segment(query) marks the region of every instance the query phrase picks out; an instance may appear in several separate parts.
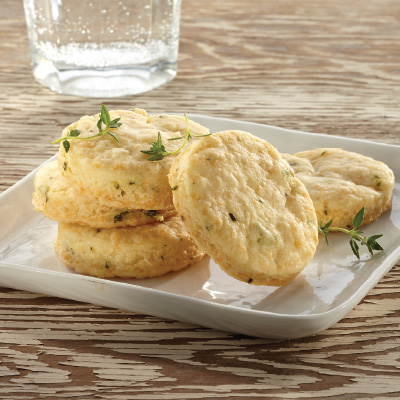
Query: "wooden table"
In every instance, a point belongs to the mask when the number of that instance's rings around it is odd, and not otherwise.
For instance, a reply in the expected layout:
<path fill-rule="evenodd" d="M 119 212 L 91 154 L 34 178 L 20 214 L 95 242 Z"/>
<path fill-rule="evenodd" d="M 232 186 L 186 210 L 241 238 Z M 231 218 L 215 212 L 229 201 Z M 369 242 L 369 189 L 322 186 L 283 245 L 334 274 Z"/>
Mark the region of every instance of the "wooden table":
<path fill-rule="evenodd" d="M 231 334 L 188 324 L 0 287 L 0 399 L 209 399 L 213 398 L 334 399 L 383 399 L 400 397 L 400 267 L 398 263 L 353 311 L 330 329 L 312 337 L 290 341 L 261 339 Z M 107 100 L 108 109 L 142 107 L 151 112 L 191 112 L 257 122 L 300 130 L 366 139 L 395 144 L 400 143 L 400 3 L 396 0 L 334 0 L 205 1 L 183 0 L 179 73 L 174 81 L 150 93 Z M 0 192 L 8 188 L 53 154 L 57 149 L 49 142 L 59 135 L 62 128 L 82 115 L 98 112 L 102 100 L 65 96 L 53 93 L 36 83 L 32 78 L 22 0 L 2 0 L 0 18 L 0 107 L 1 111 L 0 150 Z"/>

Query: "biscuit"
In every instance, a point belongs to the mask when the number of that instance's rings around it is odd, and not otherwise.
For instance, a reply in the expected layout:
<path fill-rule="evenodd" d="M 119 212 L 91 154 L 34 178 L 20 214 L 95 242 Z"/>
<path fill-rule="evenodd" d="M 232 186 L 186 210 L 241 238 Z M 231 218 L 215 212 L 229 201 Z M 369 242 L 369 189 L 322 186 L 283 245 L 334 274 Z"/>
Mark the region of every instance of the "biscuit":
<path fill-rule="evenodd" d="M 352 221 L 360 209 L 365 207 L 363 224 L 367 224 L 375 220 L 385 211 L 391 208 L 394 182 L 394 176 L 392 171 L 386 164 L 363 155 L 337 148 L 319 148 L 314 150 L 299 152 L 294 155 L 284 154 L 283 155 L 295 172 L 295 176 L 303 182 L 309 193 L 314 205 L 319 223 L 325 224 L 332 219 L 332 226 L 348 229 L 352 228 Z"/>
<path fill-rule="evenodd" d="M 76 223 L 98 228 L 107 228 L 131 226 L 136 226 L 155 222 L 176 214 L 175 209 L 165 210 L 141 210 L 111 207 L 97 202 L 96 199 L 77 189 L 59 171 L 57 161 L 53 161 L 46 164 L 39 170 L 35 177 L 34 182 L 35 191 L 33 195 L 33 204 L 36 211 L 43 213 L 46 217 L 59 222 L 72 223 Z"/>
<path fill-rule="evenodd" d="M 171 271 L 177 271 L 197 262 L 203 258 L 204 254 L 193 241 L 179 217 L 175 216 L 162 223 L 149 224 L 136 227 L 101 229 L 97 229 L 80 225 L 59 223 L 58 234 L 55 244 L 56 251 L 67 266 L 79 273 L 102 278 L 120 277 L 125 278 L 147 278 L 159 276 Z"/>
<path fill-rule="evenodd" d="M 149 150 L 153 142 L 157 141 L 159 131 L 164 145 L 169 152 L 178 149 L 184 139 L 168 141 L 168 139 L 184 135 L 187 128 L 185 118 L 181 116 L 167 115 L 148 116 L 144 110 L 137 109 L 121 111 L 110 111 L 111 119 L 120 118 L 121 127 L 110 129 L 119 141 L 107 134 L 103 136 L 86 140 L 70 139 L 70 150 L 66 153 L 62 143 L 58 153 L 58 161 L 61 172 L 84 191 L 97 198 L 100 203 L 115 207 L 153 210 L 173 208 L 172 193 L 168 183 L 167 175 L 176 155 L 174 154 L 157 161 L 148 161 L 149 155 L 142 153 L 141 150 Z M 83 117 L 63 130 L 62 137 L 67 136 L 71 130 L 80 130 L 80 137 L 85 137 L 98 133 L 98 127 L 99 115 Z M 208 129 L 192 121 L 189 121 L 190 132 L 197 135 L 209 134 Z M 196 140 L 194 137 L 188 144 Z"/>
<path fill-rule="evenodd" d="M 312 202 L 304 186 L 294 175 L 292 170 L 274 147 L 267 142 L 248 133 L 240 131 L 223 131 L 203 138 L 182 151 L 173 164 L 168 178 L 173 191 L 174 204 L 193 238 L 204 251 L 209 254 L 224 271 L 235 278 L 252 284 L 261 285 L 281 286 L 293 280 L 311 260 L 315 252 L 318 241 L 318 230 L 317 221 Z"/>

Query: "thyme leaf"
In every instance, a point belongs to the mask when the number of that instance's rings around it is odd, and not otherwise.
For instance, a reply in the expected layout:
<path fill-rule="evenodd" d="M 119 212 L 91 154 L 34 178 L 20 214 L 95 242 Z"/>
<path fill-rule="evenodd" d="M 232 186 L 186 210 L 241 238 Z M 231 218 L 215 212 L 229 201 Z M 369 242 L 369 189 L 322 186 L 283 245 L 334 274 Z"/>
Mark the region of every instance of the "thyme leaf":
<path fill-rule="evenodd" d="M 152 142 L 152 145 L 148 151 L 141 150 L 141 152 L 152 156 L 147 159 L 149 161 L 155 161 L 163 159 L 166 156 L 172 154 L 172 153 L 167 152 L 164 145 L 162 144 L 162 140 L 160 132 L 158 130 L 158 135 L 157 142 Z"/>
<path fill-rule="evenodd" d="M 186 131 L 184 135 L 167 139 L 171 141 L 174 140 L 180 140 L 184 138 L 184 141 L 180 147 L 176 150 L 171 152 L 167 151 L 162 141 L 161 134 L 158 130 L 157 142 L 153 142 L 149 150 L 141 150 L 142 153 L 150 155 L 150 157 L 146 159 L 149 161 L 156 161 L 161 160 L 165 157 L 174 154 L 178 153 L 186 144 L 192 137 L 203 137 L 211 135 L 210 133 L 203 135 L 196 135 L 191 133 L 189 127 L 189 123 L 186 113 L 184 115 L 186 122 Z"/>
<path fill-rule="evenodd" d="M 117 128 L 123 124 L 118 121 L 122 118 L 117 118 L 112 121 L 108 111 L 105 105 L 103 103 L 99 118 L 97 123 L 98 133 L 90 136 L 84 137 L 80 137 L 81 131 L 77 129 L 72 130 L 64 137 L 58 139 L 52 142 L 53 145 L 59 142 L 63 142 L 63 148 L 67 154 L 70 148 L 70 144 L 69 140 L 74 139 L 86 140 L 101 136 L 107 134 L 119 142 L 119 140 L 115 134 L 108 130 Z"/>
<path fill-rule="evenodd" d="M 335 227 L 331 227 L 332 223 L 332 219 L 323 226 L 321 221 L 319 228 L 319 232 L 323 234 L 327 245 L 329 244 L 328 239 L 329 232 L 336 231 L 342 232 L 350 236 L 350 246 L 353 252 L 359 260 L 360 258 L 359 249 L 359 245 L 365 245 L 372 257 L 374 255 L 374 251 L 380 251 L 384 250 L 381 246 L 376 240 L 383 236 L 382 234 L 374 235 L 369 237 L 365 236 L 361 236 L 364 232 L 358 229 L 361 225 L 363 221 L 364 217 L 364 206 L 356 215 L 353 220 L 353 228 L 349 230 L 342 228 Z"/>

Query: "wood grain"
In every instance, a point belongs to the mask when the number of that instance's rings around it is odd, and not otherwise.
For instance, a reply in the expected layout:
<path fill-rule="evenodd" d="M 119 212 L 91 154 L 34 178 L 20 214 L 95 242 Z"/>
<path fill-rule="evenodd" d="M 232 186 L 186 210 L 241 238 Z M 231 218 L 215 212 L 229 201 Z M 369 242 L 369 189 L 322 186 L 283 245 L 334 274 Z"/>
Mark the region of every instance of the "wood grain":
<path fill-rule="evenodd" d="M 400 267 L 398 263 L 354 310 L 332 328 L 313 337 L 289 341 L 267 340 L 235 335 L 178 322 L 0 287 L 0 398 L 10 400 L 39 399 L 228 399 L 257 398 L 282 399 L 400 399 Z M 174 81 L 150 93 L 107 100 L 108 108 L 141 107 L 151 112 L 190 112 L 264 123 L 294 129 L 400 144 L 400 113 L 398 101 L 400 90 L 400 4 L 397 0 L 309 1 L 283 0 L 257 1 L 227 0 L 223 2 L 184 0 L 183 4 L 178 77 Z M 0 132 L 0 192 L 6 189 L 57 151 L 49 142 L 59 135 L 62 128 L 82 115 L 98 112 L 101 100 L 58 95 L 37 84 L 32 77 L 22 2 L 18 0 L 2 0 L 0 18 L 0 106 L 2 122 Z"/>

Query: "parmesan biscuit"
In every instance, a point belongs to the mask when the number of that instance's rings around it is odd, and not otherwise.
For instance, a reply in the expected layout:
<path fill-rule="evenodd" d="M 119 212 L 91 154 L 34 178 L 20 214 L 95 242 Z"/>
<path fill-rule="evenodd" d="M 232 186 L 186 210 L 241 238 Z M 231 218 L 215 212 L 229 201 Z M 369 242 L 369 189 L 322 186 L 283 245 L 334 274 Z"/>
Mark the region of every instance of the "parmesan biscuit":
<path fill-rule="evenodd" d="M 172 188 L 175 207 L 182 217 L 192 236 L 203 250 L 207 252 L 224 271 L 235 278 L 252 284 L 278 286 L 286 284 L 293 280 L 311 260 L 315 252 L 318 241 L 318 229 L 316 217 L 312 202 L 303 184 L 294 176 L 293 172 L 274 147 L 265 141 L 243 131 L 224 131 L 203 138 L 181 152 L 174 162 L 169 177 L 169 181 Z"/>
<path fill-rule="evenodd" d="M 175 216 L 162 223 L 158 223 L 126 228 L 97 229 L 81 225 L 60 223 L 55 248 L 64 263 L 70 268 L 80 273 L 102 278 L 120 277 L 125 278 L 147 278 L 160 276 L 168 272 L 182 269 L 201 260 L 205 254 L 195 245 L 180 218 Z"/>
<path fill-rule="evenodd" d="M 183 140 L 168 141 L 168 139 L 184 135 L 187 128 L 185 118 L 181 116 L 167 115 L 148 116 L 144 110 L 136 109 L 132 111 L 110 111 L 111 120 L 121 117 L 122 126 L 109 130 L 117 137 L 119 142 L 108 134 L 87 140 L 71 139 L 68 154 L 61 143 L 58 155 L 59 166 L 62 173 L 80 187 L 81 191 L 85 190 L 102 203 L 115 207 L 153 210 L 162 209 L 168 209 L 173 206 L 171 189 L 168 184 L 167 174 L 176 155 L 171 155 L 159 161 L 148 161 L 149 155 L 142 153 L 141 150 L 149 150 L 153 142 L 157 141 L 159 131 L 167 151 L 176 150 L 181 145 Z M 71 130 L 80 130 L 80 137 L 85 137 L 98 133 L 98 127 L 99 115 L 83 117 L 63 130 L 62 137 L 67 136 Z M 208 129 L 190 120 L 189 125 L 191 133 L 199 135 L 208 134 Z M 193 138 L 190 142 L 197 140 Z"/>
<path fill-rule="evenodd" d="M 312 150 L 301 152 L 294 155 L 282 154 L 289 163 L 296 175 L 305 185 L 313 201 L 319 223 L 325 224 L 329 221 L 333 220 L 332 226 L 350 229 L 355 216 L 361 208 L 365 207 L 363 225 L 375 220 L 385 211 L 391 208 L 394 179 L 393 171 L 385 164 L 363 155 L 336 148 L 320 148 Z"/>
<path fill-rule="evenodd" d="M 104 228 L 108 228 L 130 226 L 136 226 L 161 221 L 165 218 L 176 214 L 175 209 L 165 210 L 141 210 L 111 207 L 97 202 L 96 199 L 83 193 L 72 185 L 70 181 L 61 174 L 58 168 L 57 161 L 53 161 L 48 163 L 41 168 L 36 175 L 34 181 L 35 191 L 33 195 L 33 204 L 36 211 L 43 213 L 46 217 L 59 222 L 76 223 L 93 227 Z"/>

